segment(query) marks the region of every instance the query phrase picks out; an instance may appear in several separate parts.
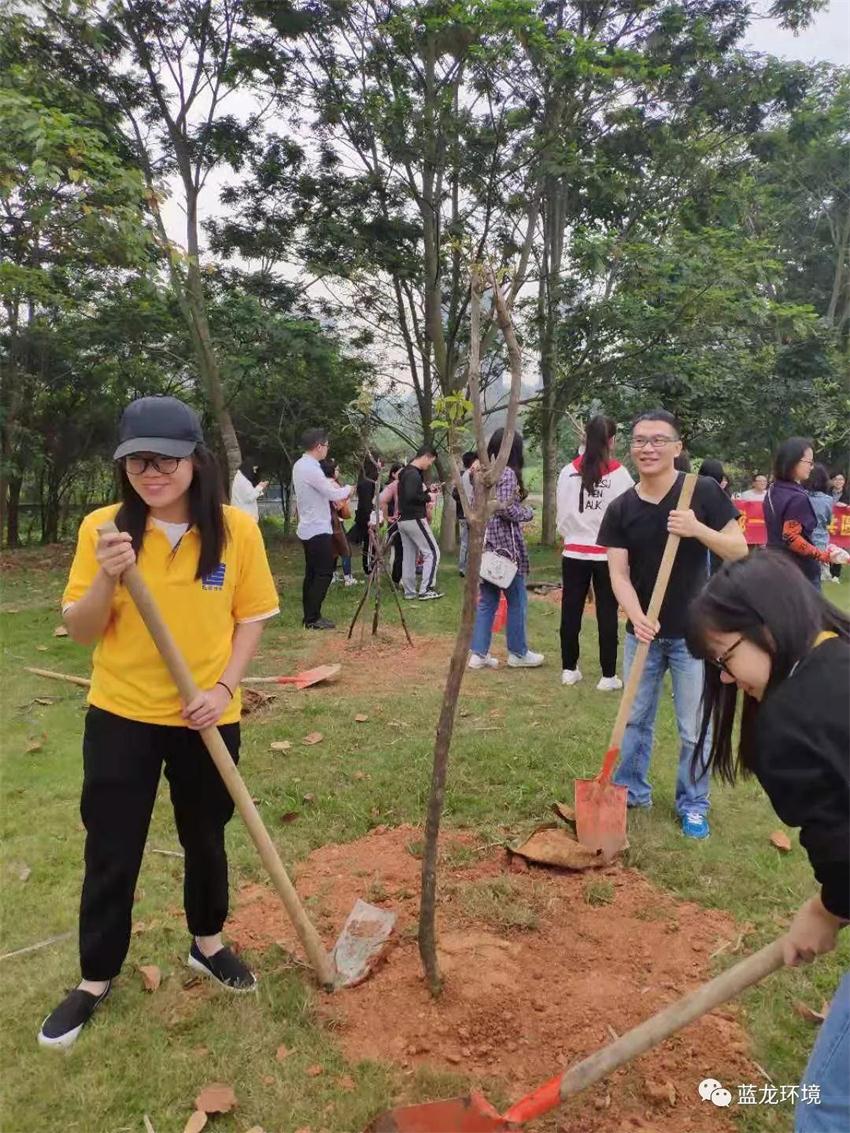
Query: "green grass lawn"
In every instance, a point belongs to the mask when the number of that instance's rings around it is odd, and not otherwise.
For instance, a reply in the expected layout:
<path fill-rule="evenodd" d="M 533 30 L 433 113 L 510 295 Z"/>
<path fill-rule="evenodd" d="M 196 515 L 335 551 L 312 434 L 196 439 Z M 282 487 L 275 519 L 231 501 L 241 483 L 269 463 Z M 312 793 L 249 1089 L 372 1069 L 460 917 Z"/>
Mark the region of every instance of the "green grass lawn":
<path fill-rule="evenodd" d="M 167 913 L 181 902 L 181 861 L 148 852 L 140 876 L 135 917 L 143 928 L 133 938 L 127 965 L 110 1003 L 67 1058 L 39 1051 L 34 1040 L 40 1020 L 77 978 L 75 931 L 84 839 L 78 811 L 84 698 L 81 690 L 24 674 L 25 664 L 87 675 L 88 651 L 54 635 L 65 571 L 46 550 L 27 550 L 10 557 L 3 588 L 1 953 L 71 931 L 70 939 L 0 963 L 4 1007 L 0 1133 L 141 1131 L 146 1113 L 157 1133 L 181 1131 L 200 1087 L 214 1079 L 232 1084 L 240 1101 L 236 1113 L 215 1119 L 215 1130 L 233 1133 L 259 1125 L 269 1133 L 356 1131 L 394 1098 L 400 1082 L 391 1066 L 347 1065 L 315 1012 L 320 993 L 274 949 L 255 958 L 261 981 L 258 997 L 189 994 L 184 988 L 187 938 L 180 921 Z M 375 825 L 421 821 L 429 780 L 430 755 L 442 684 L 399 673 L 399 695 L 382 697 L 331 685 L 320 695 L 281 694 L 274 709 L 244 725 L 241 767 L 286 863 L 295 863 L 319 844 L 356 839 Z M 595 773 L 616 711 L 616 698 L 599 695 L 594 624 L 585 622 L 582 685 L 568 690 L 560 686 L 556 606 L 537 600 L 530 602 L 530 643 L 547 654 L 546 667 L 530 673 L 472 673 L 466 681 L 451 762 L 445 822 L 498 842 L 545 819 L 553 797 L 569 800 L 574 777 Z M 713 836 L 705 845 L 684 845 L 672 816 L 676 736 L 670 696 L 663 697 L 654 762 L 655 808 L 632 827 L 630 863 L 681 898 L 729 910 L 745 929 L 747 950 L 771 940 L 814 887 L 809 868 L 793 834 L 794 852 L 781 857 L 768 841 L 779 824 L 756 783 L 714 791 Z M 847 940 L 839 953 L 806 970 L 789 971 L 745 1000 L 754 1056 L 778 1084 L 797 1082 L 815 1032 L 790 1009 L 795 998 L 817 1005 L 830 995 L 850 957 Z M 318 643 L 299 628 L 300 548 L 275 541 L 270 553 L 281 591 L 283 615 L 265 632 L 257 672 L 291 672 Z M 405 605 L 414 633 L 445 635 L 447 657 L 459 607 L 459 582 L 448 560 L 440 578 L 448 598 L 439 603 Z M 228 834 L 233 886 L 264 876 L 247 834 L 235 818 Z M 742 1110 L 742 1130 L 787 1130 L 788 1110 L 765 1106 Z M 159 797 L 148 847 L 178 848 L 167 797 Z M 353 610 L 359 591 L 333 589 L 324 611 L 342 624 Z M 315 729 L 326 737 L 318 750 L 295 743 L 284 761 L 268 749 L 272 739 L 296 740 Z M 143 991 L 135 965 L 159 964 L 165 981 L 153 997 Z M 535 576 L 556 579 L 560 567 L 555 554 L 533 552 Z M 850 606 L 847 581 L 827 594 Z M 412 1088 L 423 1096 L 440 1085 L 424 1078 Z M 369 712 L 369 727 L 351 727 L 355 712 Z M 278 815 L 295 809 L 299 821 L 281 827 Z M 282 1042 L 294 1053 L 280 1064 L 273 1055 Z M 318 1079 L 304 1073 L 315 1062 L 326 1068 Z M 339 1087 L 340 1074 L 353 1077 L 354 1090 Z M 498 730 L 486 725 L 493 709 L 500 713 Z"/>

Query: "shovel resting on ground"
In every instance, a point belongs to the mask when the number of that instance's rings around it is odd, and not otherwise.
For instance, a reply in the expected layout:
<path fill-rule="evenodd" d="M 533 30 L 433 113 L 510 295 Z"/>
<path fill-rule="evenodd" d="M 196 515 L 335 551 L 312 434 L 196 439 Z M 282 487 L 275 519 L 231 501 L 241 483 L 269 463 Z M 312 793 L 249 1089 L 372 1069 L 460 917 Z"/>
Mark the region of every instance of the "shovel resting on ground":
<path fill-rule="evenodd" d="M 601 770 L 596 778 L 576 780 L 574 798 L 576 830 L 578 841 L 595 852 L 601 852 L 608 861 L 626 846 L 627 810 L 627 788 L 610 783 L 648 655 L 649 644 L 638 642 Z M 647 612 L 647 619 L 657 622 L 663 604 L 680 540 L 680 536 L 670 533 L 668 537 Z M 696 474 L 686 474 L 676 507 L 678 511 L 690 508 L 697 479 Z"/>
<path fill-rule="evenodd" d="M 242 679 L 241 684 L 267 684 L 294 685 L 299 691 L 316 684 L 331 680 L 337 676 L 341 669 L 341 664 L 331 664 L 317 667 L 313 669 L 300 672 L 292 676 L 246 677 Z"/>
<path fill-rule="evenodd" d="M 365 980 L 388 939 L 395 923 L 395 914 L 358 900 L 347 920 L 331 954 L 327 953 L 297 894 L 247 788 L 216 726 L 201 729 L 200 734 L 250 834 L 320 983 L 328 989 L 352 986 Z M 171 675 L 184 702 L 189 703 L 199 692 L 189 669 L 171 633 L 163 619 L 136 565 L 123 572 L 121 581 L 127 588 Z M 110 522 L 99 527 L 100 534 L 114 534 L 119 529 Z"/>
<path fill-rule="evenodd" d="M 612 1043 L 548 1081 L 501 1114 L 479 1093 L 438 1102 L 401 1107 L 384 1113 L 372 1122 L 365 1133 L 507 1133 L 548 1112 L 712 1010 L 756 984 L 783 966 L 782 941 L 776 940 L 625 1034 Z"/>

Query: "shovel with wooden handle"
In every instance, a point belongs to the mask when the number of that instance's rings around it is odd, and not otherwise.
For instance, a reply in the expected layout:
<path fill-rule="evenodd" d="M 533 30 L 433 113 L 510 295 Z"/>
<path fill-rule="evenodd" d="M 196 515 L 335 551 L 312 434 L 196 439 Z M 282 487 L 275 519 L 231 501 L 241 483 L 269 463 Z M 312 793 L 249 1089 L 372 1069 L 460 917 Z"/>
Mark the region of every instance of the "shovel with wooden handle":
<path fill-rule="evenodd" d="M 627 788 L 610 783 L 610 779 L 619 757 L 620 749 L 648 655 L 649 643 L 638 642 L 601 770 L 596 778 L 575 780 L 575 821 L 578 841 L 595 852 L 601 851 L 605 859 L 610 859 L 626 846 L 627 812 Z M 681 537 L 669 533 L 647 612 L 647 618 L 653 623 L 657 621 L 663 604 Z M 686 510 L 690 507 L 697 479 L 696 474 L 686 474 L 677 503 L 676 510 Z"/>
<path fill-rule="evenodd" d="M 216 725 L 200 730 L 200 735 L 247 828 L 321 985 L 327 988 L 350 986 L 366 978 L 377 953 L 383 948 L 392 930 L 396 915 L 358 900 L 349 917 L 331 955 L 325 949 L 297 894 L 247 788 Z M 185 704 L 194 699 L 200 691 L 138 568 L 134 565 L 126 570 L 121 577 L 158 649 Z M 114 534 L 119 529 L 110 521 L 99 528 L 99 534 Z"/>
<path fill-rule="evenodd" d="M 782 941 L 775 941 L 623 1035 L 615 1041 L 554 1077 L 501 1114 L 479 1093 L 442 1101 L 403 1107 L 386 1112 L 373 1121 L 365 1133 L 509 1133 L 535 1118 L 542 1116 L 701 1017 L 764 979 L 784 965 Z"/>

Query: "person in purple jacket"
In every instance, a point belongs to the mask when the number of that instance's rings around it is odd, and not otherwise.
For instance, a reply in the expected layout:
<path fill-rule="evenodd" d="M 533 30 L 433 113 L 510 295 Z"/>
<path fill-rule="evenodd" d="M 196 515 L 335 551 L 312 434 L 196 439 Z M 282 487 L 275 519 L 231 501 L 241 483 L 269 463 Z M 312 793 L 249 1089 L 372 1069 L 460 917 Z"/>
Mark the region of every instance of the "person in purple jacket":
<path fill-rule="evenodd" d="M 820 587 L 820 564 L 833 562 L 833 551 L 818 548 L 813 541 L 817 520 L 810 496 L 804 486 L 814 465 L 813 442 L 803 437 L 791 437 L 779 445 L 774 462 L 774 481 L 769 487 L 763 504 L 767 538 L 767 545 L 780 548 L 788 553 L 813 585 Z"/>

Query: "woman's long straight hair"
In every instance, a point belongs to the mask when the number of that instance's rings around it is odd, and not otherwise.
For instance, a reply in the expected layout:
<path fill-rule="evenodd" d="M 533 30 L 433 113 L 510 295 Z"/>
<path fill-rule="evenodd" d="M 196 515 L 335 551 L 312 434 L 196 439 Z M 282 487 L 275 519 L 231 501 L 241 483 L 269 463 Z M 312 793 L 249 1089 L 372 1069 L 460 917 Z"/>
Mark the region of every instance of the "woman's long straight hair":
<path fill-rule="evenodd" d="M 722 565 L 689 607 L 686 634 L 688 649 L 697 658 L 710 659 L 709 635 L 717 632 L 737 634 L 770 656 L 771 673 L 763 698 L 767 699 L 810 651 L 818 634 L 826 629 L 850 641 L 850 618 L 823 598 L 784 551 L 768 549 L 753 552 L 745 559 Z M 756 766 L 755 728 L 760 702 L 743 693 L 740 739 L 737 755 L 733 754 L 733 735 L 739 691 L 735 684 L 722 682 L 720 669 L 708 662 L 705 667 L 703 718 L 691 768 L 695 776 L 705 767 L 732 784 L 738 773 L 750 774 Z M 708 758 L 701 753 L 710 724 L 713 730 Z"/>
<path fill-rule="evenodd" d="M 195 578 L 200 579 L 212 573 L 220 564 L 227 535 L 223 509 L 224 496 L 219 466 L 213 454 L 203 445 L 198 445 L 190 458 L 194 466 L 194 473 L 188 491 L 190 525 L 196 526 L 200 535 L 201 547 Z M 118 528 L 131 534 L 134 551 L 139 556 L 143 544 L 149 511 L 148 506 L 134 488 L 126 472 L 123 461 L 118 461 L 122 503 L 114 521 Z"/>
<path fill-rule="evenodd" d="M 519 432 L 515 432 L 513 437 L 510 451 L 507 461 L 507 466 L 513 470 L 518 481 L 521 498 L 525 498 L 527 493 L 523 481 L 522 473 L 524 466 L 524 446 L 523 437 Z M 494 461 L 499 452 L 504 434 L 504 429 L 500 427 L 494 431 L 489 440 L 487 448 L 488 457 Z"/>
<path fill-rule="evenodd" d="M 588 421 L 585 432 L 585 450 L 582 457 L 581 472 L 582 485 L 586 493 L 593 493 L 603 476 L 610 458 L 611 443 L 616 433 L 616 423 L 609 417 L 602 415 L 596 415 Z"/>

